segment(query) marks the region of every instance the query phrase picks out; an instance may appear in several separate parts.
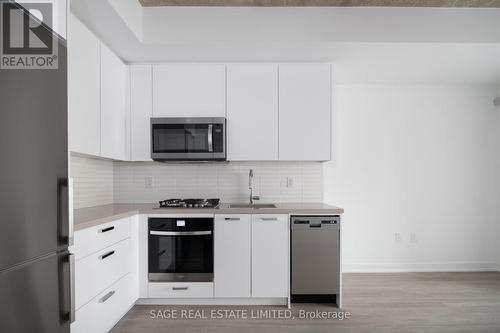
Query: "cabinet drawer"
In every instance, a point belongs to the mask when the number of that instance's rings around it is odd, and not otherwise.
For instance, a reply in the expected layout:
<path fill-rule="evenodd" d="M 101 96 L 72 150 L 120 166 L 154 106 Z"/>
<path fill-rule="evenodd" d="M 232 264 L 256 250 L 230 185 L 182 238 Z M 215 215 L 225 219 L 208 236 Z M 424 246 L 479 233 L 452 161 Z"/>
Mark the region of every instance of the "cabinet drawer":
<path fill-rule="evenodd" d="M 107 223 L 98 226 L 76 231 L 74 235 L 74 249 L 73 251 L 77 260 L 85 257 L 93 253 L 109 246 L 122 240 L 130 237 L 131 229 L 130 217 L 121 219 Z"/>
<path fill-rule="evenodd" d="M 149 283 L 149 288 L 148 293 L 150 298 L 212 298 L 214 295 L 213 286 L 213 282 L 201 283 L 174 283 L 166 282 L 164 283 Z"/>
<path fill-rule="evenodd" d="M 132 291 L 132 276 L 129 274 L 124 277 L 92 299 L 88 304 L 76 311 L 75 317 L 75 321 L 71 326 L 71 333 L 86 333 L 90 332 L 95 333 L 107 332 L 111 330 L 116 323 L 124 316 L 134 302 Z"/>
<path fill-rule="evenodd" d="M 75 297 L 76 309 L 78 309 L 106 288 L 131 271 L 131 257 L 130 238 L 122 241 L 77 261 L 75 267 Z"/>

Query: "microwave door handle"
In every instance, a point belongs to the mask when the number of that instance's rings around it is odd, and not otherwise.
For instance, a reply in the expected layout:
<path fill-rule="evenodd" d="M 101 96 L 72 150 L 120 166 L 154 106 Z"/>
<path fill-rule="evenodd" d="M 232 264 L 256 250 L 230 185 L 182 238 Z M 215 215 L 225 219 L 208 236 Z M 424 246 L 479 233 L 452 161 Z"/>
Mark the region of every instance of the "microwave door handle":
<path fill-rule="evenodd" d="M 209 152 L 213 152 L 213 124 L 209 124 L 208 127 L 207 137 L 208 141 L 208 150 Z"/>

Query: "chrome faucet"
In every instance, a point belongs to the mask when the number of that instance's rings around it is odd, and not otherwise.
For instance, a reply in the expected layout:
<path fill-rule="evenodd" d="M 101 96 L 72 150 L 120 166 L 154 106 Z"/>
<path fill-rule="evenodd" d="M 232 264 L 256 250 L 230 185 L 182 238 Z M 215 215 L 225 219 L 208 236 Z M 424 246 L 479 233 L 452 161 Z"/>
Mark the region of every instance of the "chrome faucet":
<path fill-rule="evenodd" d="M 253 169 L 250 169 L 249 174 L 249 180 L 250 198 L 250 204 L 254 204 L 254 200 L 259 200 L 260 198 L 259 196 L 255 196 L 253 195 L 254 189 L 253 183 L 254 173 Z"/>

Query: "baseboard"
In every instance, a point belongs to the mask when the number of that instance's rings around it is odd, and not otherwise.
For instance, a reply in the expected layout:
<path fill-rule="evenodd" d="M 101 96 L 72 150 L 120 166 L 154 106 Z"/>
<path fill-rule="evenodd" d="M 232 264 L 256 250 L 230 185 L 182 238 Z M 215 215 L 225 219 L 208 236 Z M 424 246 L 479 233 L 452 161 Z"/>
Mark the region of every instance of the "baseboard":
<path fill-rule="evenodd" d="M 148 305 L 282 305 L 286 306 L 288 303 L 288 298 L 139 298 L 135 304 Z"/>
<path fill-rule="evenodd" d="M 357 263 L 353 264 L 343 263 L 343 273 L 381 273 L 404 272 L 479 272 L 500 271 L 500 265 L 493 263 Z"/>

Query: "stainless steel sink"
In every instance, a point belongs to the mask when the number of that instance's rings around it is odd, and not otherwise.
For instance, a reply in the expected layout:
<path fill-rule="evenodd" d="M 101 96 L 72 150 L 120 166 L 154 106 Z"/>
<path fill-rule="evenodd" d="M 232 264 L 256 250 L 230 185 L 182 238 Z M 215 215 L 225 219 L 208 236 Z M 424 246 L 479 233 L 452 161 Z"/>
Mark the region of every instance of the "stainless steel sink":
<path fill-rule="evenodd" d="M 254 209 L 271 208 L 276 208 L 276 205 L 272 204 L 231 204 L 230 203 L 229 208 L 247 208 Z"/>

